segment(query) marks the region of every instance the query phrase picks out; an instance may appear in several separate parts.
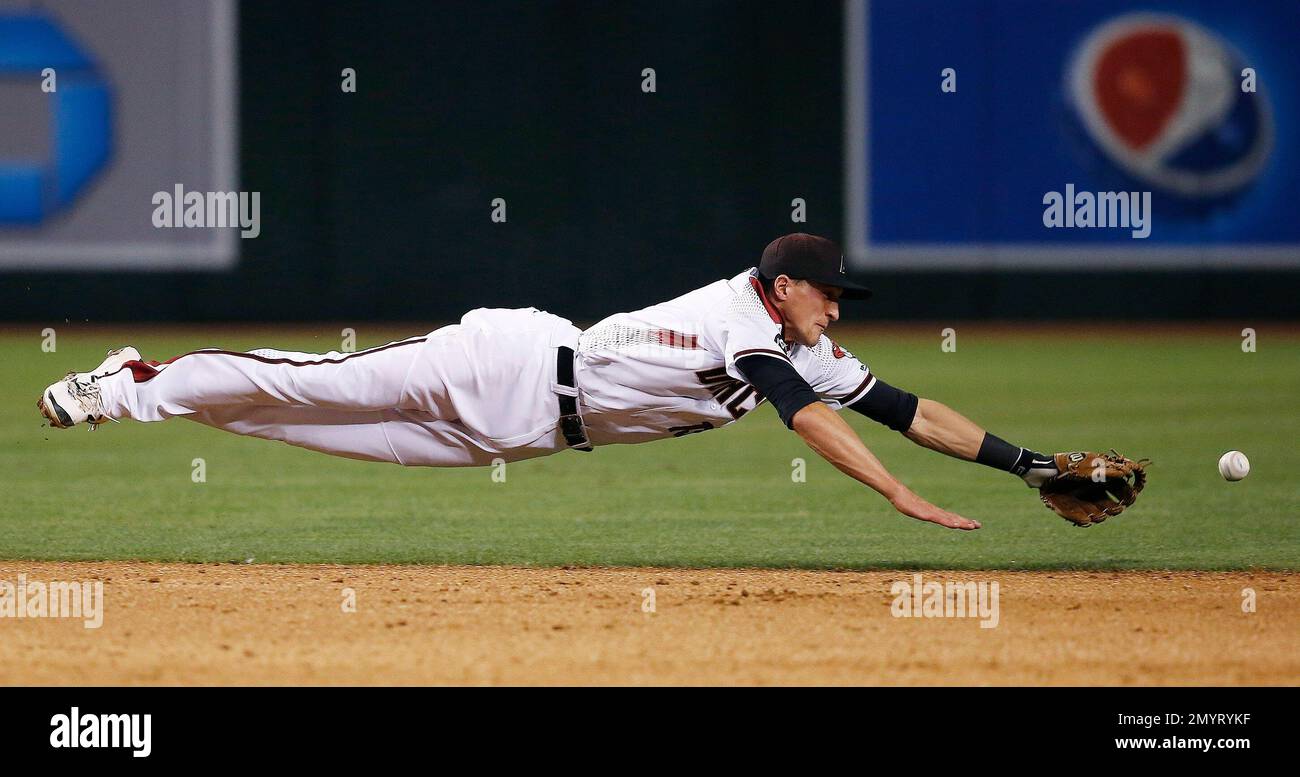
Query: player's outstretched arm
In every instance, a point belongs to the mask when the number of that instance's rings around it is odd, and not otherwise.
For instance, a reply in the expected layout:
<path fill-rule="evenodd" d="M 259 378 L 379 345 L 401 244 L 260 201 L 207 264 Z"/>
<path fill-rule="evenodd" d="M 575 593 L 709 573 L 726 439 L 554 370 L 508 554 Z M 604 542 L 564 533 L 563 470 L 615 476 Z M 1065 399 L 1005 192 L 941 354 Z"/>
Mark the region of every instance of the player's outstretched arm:
<path fill-rule="evenodd" d="M 1031 487 L 1037 488 L 1060 472 L 1052 458 L 1009 443 L 986 431 L 961 414 L 944 404 L 917 396 L 892 386 L 877 378 L 868 393 L 848 407 L 903 434 L 915 444 L 964 460 L 971 461 L 1020 476 Z"/>
<path fill-rule="evenodd" d="M 813 450 L 841 471 L 870 487 L 887 498 L 896 509 L 908 516 L 952 528 L 968 530 L 981 528 L 979 523 L 938 507 L 919 497 L 891 475 L 838 414 L 820 400 L 810 386 L 787 360 L 761 355 L 751 355 L 737 360 L 736 365 L 741 374 L 770 401 L 786 425 L 800 435 Z"/>
<path fill-rule="evenodd" d="M 978 463 L 1018 475 L 1032 487 L 1038 487 L 1059 472 L 1053 457 L 1011 444 L 988 432 L 955 410 L 937 401 L 922 398 L 917 401 L 915 414 L 903 435 L 918 445 L 964 460 Z"/>
<path fill-rule="evenodd" d="M 918 445 L 968 461 L 975 461 L 987 432 L 964 416 L 944 404 L 925 398 L 919 398 L 911 426 L 903 433 L 907 438 Z"/>
<path fill-rule="evenodd" d="M 1131 460 L 1113 451 L 1109 454 L 1083 451 L 1048 456 L 1014 446 L 985 431 L 959 413 L 938 402 L 921 398 L 917 403 L 915 416 L 904 434 L 915 443 L 958 458 L 973 461 L 1018 475 L 1031 487 L 1040 489 L 1040 498 L 1048 508 L 1075 525 L 1085 527 L 1105 521 L 1108 516 L 1118 515 L 1133 504 L 1145 485 L 1147 460 Z"/>
<path fill-rule="evenodd" d="M 820 402 L 814 402 L 803 407 L 794 414 L 792 428 L 814 451 L 841 471 L 870 487 L 888 499 L 899 512 L 919 520 L 927 521 L 951 528 L 969 530 L 981 528 L 978 522 L 935 506 L 914 493 L 890 474 L 850 427 L 836 412 Z"/>

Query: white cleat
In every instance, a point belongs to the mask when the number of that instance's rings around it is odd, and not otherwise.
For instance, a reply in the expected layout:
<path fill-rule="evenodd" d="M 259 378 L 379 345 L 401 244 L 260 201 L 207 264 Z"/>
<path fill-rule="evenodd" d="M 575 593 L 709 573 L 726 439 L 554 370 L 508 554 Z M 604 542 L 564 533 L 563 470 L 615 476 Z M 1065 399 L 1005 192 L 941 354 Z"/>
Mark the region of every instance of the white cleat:
<path fill-rule="evenodd" d="M 53 428 L 68 428 L 81 423 L 89 423 L 92 430 L 101 424 L 111 420 L 104 415 L 98 380 L 121 370 L 126 362 L 141 359 L 138 349 L 129 346 L 109 351 L 104 361 L 92 371 L 83 373 L 69 372 L 64 378 L 48 387 L 38 400 L 37 407 Z"/>

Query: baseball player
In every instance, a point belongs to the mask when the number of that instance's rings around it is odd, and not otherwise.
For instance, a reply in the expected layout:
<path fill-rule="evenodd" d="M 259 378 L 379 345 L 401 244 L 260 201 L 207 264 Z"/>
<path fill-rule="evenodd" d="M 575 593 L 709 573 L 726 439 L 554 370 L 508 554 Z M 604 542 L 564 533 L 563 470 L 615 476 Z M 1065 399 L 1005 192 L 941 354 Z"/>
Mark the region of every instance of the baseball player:
<path fill-rule="evenodd" d="M 1144 482 L 1143 465 L 1118 456 L 1087 453 L 1044 455 L 1000 439 L 945 405 L 889 385 L 825 333 L 840 316 L 841 300 L 865 300 L 872 292 L 847 278 L 842 251 L 830 240 L 802 233 L 783 236 L 767 246 L 757 267 L 636 312 L 616 314 L 583 331 L 564 318 L 533 308 L 472 310 L 455 325 L 359 352 L 314 354 L 266 349 L 243 352 L 204 348 L 160 362 L 143 360 L 134 347 L 118 348 L 91 372 L 70 373 L 44 390 L 37 406 L 53 428 L 131 419 L 150 423 L 178 416 L 226 431 L 274 440 L 338 456 L 413 466 L 476 466 L 622 443 L 638 443 L 713 430 L 738 420 L 766 400 L 774 406 L 782 422 L 835 467 L 881 494 L 902 514 L 955 529 L 978 529 L 979 522 L 929 503 L 890 474 L 836 411 L 849 407 L 935 451 L 1015 474 L 1040 491 L 1045 504 L 1077 525 L 1097 523 L 1131 505 Z"/>

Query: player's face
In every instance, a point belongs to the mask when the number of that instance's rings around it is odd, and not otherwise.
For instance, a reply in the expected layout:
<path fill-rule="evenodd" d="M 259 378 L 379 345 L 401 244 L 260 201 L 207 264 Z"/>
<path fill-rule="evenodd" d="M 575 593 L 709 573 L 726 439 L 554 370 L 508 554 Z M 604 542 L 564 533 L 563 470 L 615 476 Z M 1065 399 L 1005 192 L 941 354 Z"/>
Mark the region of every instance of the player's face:
<path fill-rule="evenodd" d="M 785 337 L 808 347 L 814 346 L 824 331 L 839 318 L 839 299 L 843 289 L 819 283 L 800 280 L 777 285 L 778 306 L 785 320 Z"/>

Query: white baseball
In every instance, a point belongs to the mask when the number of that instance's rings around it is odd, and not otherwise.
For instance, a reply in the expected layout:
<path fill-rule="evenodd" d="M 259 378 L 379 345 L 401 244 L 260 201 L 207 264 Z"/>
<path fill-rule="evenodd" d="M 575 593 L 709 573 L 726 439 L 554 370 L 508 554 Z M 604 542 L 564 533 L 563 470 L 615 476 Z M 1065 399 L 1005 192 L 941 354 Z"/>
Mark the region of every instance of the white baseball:
<path fill-rule="evenodd" d="M 1218 468 L 1222 477 L 1229 481 L 1239 481 L 1246 477 L 1250 470 L 1250 463 L 1246 456 L 1239 451 L 1232 450 L 1226 453 L 1219 459 Z"/>

